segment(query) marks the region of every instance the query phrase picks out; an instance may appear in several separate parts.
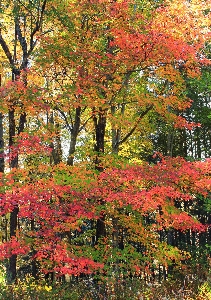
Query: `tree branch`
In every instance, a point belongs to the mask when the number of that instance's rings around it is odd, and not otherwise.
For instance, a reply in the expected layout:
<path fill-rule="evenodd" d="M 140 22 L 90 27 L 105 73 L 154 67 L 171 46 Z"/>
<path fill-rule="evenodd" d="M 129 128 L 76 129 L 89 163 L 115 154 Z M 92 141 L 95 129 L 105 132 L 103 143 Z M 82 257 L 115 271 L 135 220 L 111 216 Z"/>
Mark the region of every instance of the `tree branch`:
<path fill-rule="evenodd" d="M 1 28 L 0 30 L 0 44 L 6 56 L 9 61 L 10 64 L 12 64 L 10 65 L 14 67 L 14 63 L 11 52 L 10 51 L 7 45 L 7 44 L 4 39 L 1 32 Z"/>
<path fill-rule="evenodd" d="M 71 127 L 66 115 L 65 115 L 64 111 L 63 111 L 57 106 L 54 108 L 60 113 L 64 120 L 66 124 L 68 129 L 69 129 L 70 132 L 72 132 L 73 128 Z"/>
<path fill-rule="evenodd" d="M 129 134 L 125 134 L 127 135 L 115 145 L 116 147 L 122 144 L 127 141 L 127 140 L 133 133 L 136 129 L 138 125 L 144 116 L 153 108 L 153 104 L 151 104 L 146 110 L 139 115 L 139 117 L 134 126 L 128 133 Z"/>
<path fill-rule="evenodd" d="M 40 30 L 42 23 L 45 10 L 46 6 L 47 0 L 44 0 L 41 8 L 40 16 L 38 16 L 38 18 L 36 22 L 36 24 L 34 28 L 31 33 L 30 38 L 30 48 L 28 52 L 28 56 L 30 55 L 34 48 L 36 44 L 36 41 L 34 41 L 34 35 Z"/>
<path fill-rule="evenodd" d="M 17 36 L 21 46 L 23 54 L 23 57 L 26 57 L 27 55 L 27 45 L 25 37 L 23 37 L 22 32 L 20 26 L 19 20 L 20 19 L 16 18 L 15 23 Z"/>
<path fill-rule="evenodd" d="M 88 118 L 82 125 L 79 129 L 79 132 L 81 132 L 85 127 L 89 120 L 92 119 L 92 116 Z"/>

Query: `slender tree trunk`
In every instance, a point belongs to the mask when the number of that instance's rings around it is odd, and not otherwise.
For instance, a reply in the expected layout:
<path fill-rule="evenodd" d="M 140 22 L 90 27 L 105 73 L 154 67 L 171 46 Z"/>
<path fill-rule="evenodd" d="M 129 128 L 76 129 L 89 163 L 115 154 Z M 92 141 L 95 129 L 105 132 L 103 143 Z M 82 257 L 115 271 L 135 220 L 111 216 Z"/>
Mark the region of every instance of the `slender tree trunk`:
<path fill-rule="evenodd" d="M 3 115 L 4 114 L 0 113 L 0 173 L 4 173 L 5 162 L 4 161 L 4 144 L 3 129 Z"/>
<path fill-rule="evenodd" d="M 101 165 L 101 161 L 100 157 L 103 153 L 104 155 L 105 141 L 105 137 L 106 119 L 106 111 L 101 109 L 99 109 L 98 118 L 97 117 L 94 111 L 93 114 L 93 118 L 95 130 L 95 141 L 96 139 L 95 147 L 94 149 L 96 153 L 95 166 L 97 170 L 102 171 L 103 171 L 103 166 Z"/>
<path fill-rule="evenodd" d="M 5 164 L 4 157 L 4 137 L 3 133 L 4 135 L 3 122 L 3 117 L 4 119 L 3 113 L 0 112 L 0 173 L 4 173 Z M 2 84 L 2 76 L 0 73 L 0 87 Z"/>
<path fill-rule="evenodd" d="M 36 259 L 33 259 L 32 262 L 32 274 L 33 278 L 38 279 L 38 268 Z M 35 229 L 35 221 L 33 218 L 31 221 L 31 231 L 33 232 Z M 33 249 L 32 251 L 34 252 L 31 254 L 35 255 L 36 254 L 36 250 Z"/>
<path fill-rule="evenodd" d="M 19 167 L 18 166 L 18 155 L 14 155 L 12 147 L 14 146 L 14 137 L 16 134 L 15 109 L 14 111 L 13 107 L 9 112 L 9 143 L 11 158 L 10 163 L 10 167 L 11 169 Z M 16 233 L 18 222 L 18 214 L 19 210 L 18 205 L 14 205 L 14 207 L 11 213 L 10 214 L 10 239 L 16 237 Z M 10 258 L 9 261 L 8 272 L 7 270 L 8 276 L 8 282 L 11 282 L 15 280 L 16 276 L 16 272 L 17 266 L 16 268 L 17 255 L 13 254 Z M 26 114 L 24 113 L 22 114 L 21 114 L 19 119 L 18 134 L 19 134 L 24 131 L 24 126 L 26 122 Z"/>
<path fill-rule="evenodd" d="M 191 156 L 192 157 L 194 157 L 194 147 L 193 149 L 194 144 L 193 139 L 193 135 L 191 130 L 189 130 L 189 141 L 190 139 L 189 145 Z"/>
<path fill-rule="evenodd" d="M 173 144 L 174 136 L 173 132 L 168 132 L 167 137 L 167 156 L 168 156 L 172 157 L 173 155 Z"/>
<path fill-rule="evenodd" d="M 96 153 L 95 162 L 95 169 L 101 172 L 103 171 L 103 167 L 101 161 L 101 156 L 104 152 L 105 142 L 105 138 L 106 118 L 106 112 L 101 109 L 100 110 L 98 114 L 98 119 L 93 109 L 93 119 L 95 130 L 95 141 L 96 139 L 95 147 L 94 149 Z M 103 212 L 96 223 L 96 243 L 97 243 L 99 239 L 106 236 L 105 218 L 105 214 Z M 100 204 L 103 204 L 103 200 L 102 198 L 102 203 Z"/>
<path fill-rule="evenodd" d="M 75 111 L 75 120 L 71 130 L 71 138 L 70 142 L 69 151 L 67 162 L 67 165 L 73 165 L 74 158 L 74 154 L 76 149 L 76 145 L 77 139 L 79 132 L 81 120 L 81 107 L 77 107 Z"/>
<path fill-rule="evenodd" d="M 62 161 L 62 149 L 60 135 L 60 131 L 59 124 L 54 121 L 54 116 L 53 112 L 52 112 L 49 118 L 48 122 L 53 126 L 56 128 L 55 133 L 56 133 L 56 137 L 54 142 L 51 142 L 50 147 L 52 148 L 51 159 L 51 163 L 58 164 Z"/>
<path fill-rule="evenodd" d="M 10 169 L 17 168 L 18 168 L 18 154 L 14 152 L 13 146 L 15 145 L 14 138 L 16 134 L 16 127 L 15 112 L 14 103 L 11 103 L 11 106 L 9 110 L 9 147 L 11 156 L 9 165 Z M 9 263 L 7 273 L 7 280 L 9 283 L 14 281 L 16 279 L 17 271 L 17 255 L 13 254 L 9 259 Z M 16 233 L 18 222 L 18 216 L 19 208 L 17 204 L 16 204 L 10 214 L 10 239 L 14 238 L 16 237 Z M 20 134 L 24 129 L 26 121 L 26 113 L 24 112 L 20 114 L 18 126 L 17 130 L 17 134 Z M 12 74 L 12 80 L 14 81 L 18 79 L 19 79 L 21 71 L 17 69 Z M 25 69 L 27 66 L 27 60 L 26 60 L 24 65 L 23 66 Z M 14 58 L 16 55 L 16 50 L 14 50 Z M 27 82 L 24 82 L 25 86 L 27 85 Z"/>
<path fill-rule="evenodd" d="M 16 133 L 15 114 L 15 112 L 13 108 L 9 111 L 9 144 L 11 157 L 10 164 L 10 168 L 12 169 L 17 167 L 18 165 L 18 156 L 13 153 L 14 152 L 12 148 L 14 145 L 14 137 Z M 16 232 L 18 220 L 18 212 L 19 210 L 18 205 L 14 205 L 14 207 L 11 213 L 10 214 L 10 239 L 16 237 Z M 9 264 L 7 272 L 7 279 L 9 283 L 14 281 L 16 277 L 16 269 L 17 255 L 13 254 L 9 259 Z"/>
<path fill-rule="evenodd" d="M 200 129 L 198 128 L 195 129 L 196 133 L 196 150 L 197 158 L 201 159 L 202 157 L 202 153 L 201 149 L 202 145 L 201 144 L 200 133 Z"/>

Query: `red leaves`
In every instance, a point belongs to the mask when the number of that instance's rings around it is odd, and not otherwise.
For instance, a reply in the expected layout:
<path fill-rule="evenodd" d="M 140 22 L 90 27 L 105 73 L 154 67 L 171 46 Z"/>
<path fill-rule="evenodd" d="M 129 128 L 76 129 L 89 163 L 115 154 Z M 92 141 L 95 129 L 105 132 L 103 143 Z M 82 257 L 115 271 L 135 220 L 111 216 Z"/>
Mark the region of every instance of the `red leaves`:
<path fill-rule="evenodd" d="M 30 246 L 26 245 L 25 244 L 23 240 L 18 241 L 17 239 L 13 237 L 10 241 L 0 244 L 0 260 L 3 260 L 10 257 L 12 255 L 23 255 L 27 254 L 30 250 Z"/>
<path fill-rule="evenodd" d="M 46 155 L 51 153 L 52 149 L 52 148 L 44 144 L 42 139 L 38 136 L 34 135 L 30 135 L 26 132 L 21 132 L 16 138 L 16 140 L 15 145 L 9 148 L 9 158 L 12 159 L 16 157 L 18 155 L 35 155 L 37 154 L 42 155 L 42 154 Z"/>
<path fill-rule="evenodd" d="M 189 230 L 201 232 L 205 231 L 206 227 L 200 223 L 191 216 L 184 212 L 180 212 L 179 214 L 174 213 L 170 215 L 172 220 L 171 223 L 171 227 L 182 231 Z"/>
<path fill-rule="evenodd" d="M 93 273 L 99 269 L 104 267 L 102 263 L 94 262 L 92 259 L 84 257 L 78 257 L 74 255 L 71 251 L 69 251 L 64 243 L 59 244 L 52 241 L 49 241 L 48 245 L 43 245 L 43 248 L 39 249 L 34 257 L 41 263 L 43 272 L 50 272 L 48 271 L 56 272 L 57 275 L 60 276 L 65 274 L 77 276 L 81 274 L 81 273 L 85 274 L 89 274 Z"/>
<path fill-rule="evenodd" d="M 196 12 L 196 8 L 194 4 L 188 6 L 181 1 L 176 6 L 174 2 L 172 3 L 168 2 L 166 6 L 160 7 L 151 11 L 153 18 L 150 18 L 150 15 L 146 15 L 133 11 L 133 17 L 131 17 L 129 13 L 129 8 L 119 9 L 122 12 L 118 14 L 123 16 L 129 20 L 139 20 L 139 26 L 123 26 L 111 29 L 111 32 L 114 38 L 113 45 L 117 47 L 121 50 L 117 55 L 117 60 L 127 60 L 131 63 L 143 62 L 144 64 L 149 66 L 156 65 L 161 62 L 166 63 L 174 63 L 179 61 L 188 62 L 197 62 L 199 56 L 197 55 L 205 42 L 206 38 L 204 37 L 210 34 L 208 22 L 202 12 L 203 8 L 199 5 L 198 9 L 200 16 Z M 116 9 L 113 9 L 111 13 L 112 18 L 117 18 L 117 13 L 115 14 Z M 124 15 L 127 10 L 127 17 Z"/>
<path fill-rule="evenodd" d="M 78 275 L 81 273 L 90 274 L 103 267 L 103 265 L 92 260 L 91 252 L 84 254 L 80 248 L 68 243 L 62 236 L 69 232 L 69 234 L 76 232 L 83 235 L 83 230 L 81 226 L 89 220 L 93 222 L 103 213 L 107 216 L 106 222 L 112 233 L 111 219 L 117 218 L 127 232 L 127 239 L 144 244 L 149 250 L 149 244 L 153 243 L 159 248 L 158 231 L 173 229 L 182 231 L 191 230 L 200 232 L 207 229 L 187 211 L 185 211 L 185 206 L 197 201 L 197 194 L 206 195 L 210 189 L 211 181 L 211 159 L 204 162 L 188 162 L 181 158 L 163 158 L 161 163 L 154 165 L 144 164 L 136 166 L 127 166 L 123 169 L 106 169 L 96 178 L 92 178 L 89 169 L 87 176 L 91 178 L 91 185 L 88 179 L 87 184 L 80 182 L 80 175 L 79 168 L 72 180 L 72 186 L 65 181 L 68 172 L 72 176 L 71 169 L 74 173 L 74 166 L 66 170 L 63 164 L 53 167 L 52 176 L 32 181 L 22 179 L 22 183 L 9 179 L 7 189 L 2 193 L 0 202 L 2 214 L 6 214 L 12 210 L 13 206 L 18 205 L 19 209 L 18 217 L 29 222 L 33 220 L 36 230 L 30 230 L 24 227 L 17 233 L 17 238 L 0 245 L 0 259 L 9 258 L 12 254 L 24 255 L 31 251 L 31 246 L 36 252 L 35 258 L 39 261 L 43 272 L 54 271 L 58 274 Z M 61 172 L 60 184 L 56 183 Z M 81 181 L 85 176 L 84 172 L 81 173 Z M 149 224 L 144 222 L 150 218 Z M 16 177 L 18 173 L 13 171 Z M 63 185 L 61 179 L 63 177 Z"/>
<path fill-rule="evenodd" d="M 90 194 L 103 199 L 108 203 L 110 203 L 115 207 L 123 208 L 129 206 L 135 211 L 137 211 L 143 215 L 147 215 L 151 212 L 155 212 L 157 216 L 157 222 L 166 228 L 171 227 L 182 230 L 190 229 L 195 230 L 202 230 L 204 227 L 196 220 L 182 210 L 175 207 L 175 202 L 182 203 L 187 202 L 192 200 L 196 201 L 196 195 L 199 194 L 206 196 L 211 186 L 211 180 L 210 176 L 211 166 L 210 160 L 203 162 L 188 162 L 181 158 L 171 159 L 167 158 L 157 165 L 149 165 L 145 164 L 138 166 L 129 166 L 123 170 L 115 169 L 113 170 L 109 169 L 100 174 L 98 187 L 95 187 Z M 163 213 L 161 217 L 159 211 Z"/>

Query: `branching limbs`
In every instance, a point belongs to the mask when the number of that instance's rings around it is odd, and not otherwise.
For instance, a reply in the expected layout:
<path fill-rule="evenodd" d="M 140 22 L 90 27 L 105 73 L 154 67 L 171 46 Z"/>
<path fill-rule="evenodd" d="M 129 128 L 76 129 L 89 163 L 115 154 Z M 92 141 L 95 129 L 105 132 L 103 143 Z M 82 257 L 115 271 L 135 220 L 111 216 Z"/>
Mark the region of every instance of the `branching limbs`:
<path fill-rule="evenodd" d="M 15 75 L 19 75 L 21 70 L 25 69 L 28 63 L 28 59 L 30 56 L 36 45 L 36 40 L 34 40 L 35 34 L 40 31 L 42 26 L 44 15 L 46 8 L 47 0 L 44 0 L 42 4 L 37 9 L 38 12 L 35 21 L 32 17 L 33 13 L 32 11 L 32 7 L 28 7 L 18 0 L 14 5 L 14 15 L 15 35 L 15 39 L 17 38 L 20 44 L 22 51 L 22 59 L 21 63 L 19 67 L 16 66 L 16 58 L 12 54 L 11 50 L 9 48 L 8 44 L 2 34 L 2 30 L 0 28 L 0 44 L 4 53 L 8 60 L 11 67 L 12 71 Z M 25 25 L 26 27 L 26 23 L 24 20 L 24 34 L 22 28 L 22 19 L 24 14 L 21 13 L 23 8 L 29 15 L 30 13 L 31 18 L 30 31 L 26 30 Z M 28 46 L 25 34 L 27 31 L 30 32 L 29 40 L 29 44 Z"/>

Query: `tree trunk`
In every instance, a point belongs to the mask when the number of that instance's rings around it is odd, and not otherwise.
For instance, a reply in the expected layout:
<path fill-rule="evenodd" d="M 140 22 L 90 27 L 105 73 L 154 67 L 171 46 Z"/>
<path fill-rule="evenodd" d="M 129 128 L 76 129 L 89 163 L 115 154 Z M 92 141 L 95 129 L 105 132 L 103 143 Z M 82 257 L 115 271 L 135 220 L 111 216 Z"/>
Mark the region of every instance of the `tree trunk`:
<path fill-rule="evenodd" d="M 0 113 L 0 173 L 4 173 L 5 162 L 4 161 L 4 144 L 3 129 L 3 115 L 4 114 Z"/>
<path fill-rule="evenodd" d="M 77 137 L 79 132 L 81 120 L 80 121 L 81 113 L 81 107 L 77 107 L 75 111 L 75 120 L 73 126 L 71 130 L 71 138 L 70 142 L 69 151 L 67 162 L 67 165 L 71 165 L 72 167 L 74 159 L 74 155 L 76 148 Z"/>
<path fill-rule="evenodd" d="M 99 107 L 98 117 L 98 119 L 93 109 L 93 118 L 95 130 L 95 139 L 96 141 L 94 149 L 96 153 L 95 166 L 97 170 L 102 171 L 103 171 L 103 167 L 101 164 L 100 156 L 104 153 L 105 141 L 105 137 L 106 119 L 106 111 L 100 108 Z"/>
<path fill-rule="evenodd" d="M 9 111 L 9 143 L 11 158 L 10 163 L 10 167 L 11 169 L 19 167 L 18 166 L 18 155 L 14 153 L 13 149 L 11 147 L 15 146 L 14 145 L 14 137 L 16 133 L 15 114 L 14 108 Z M 19 210 L 18 205 L 14 205 L 13 211 L 10 214 L 10 239 L 16 237 L 16 232 L 18 221 L 18 214 Z M 9 263 L 7 273 L 7 280 L 9 283 L 14 281 L 15 280 L 17 271 L 15 270 L 17 269 L 16 265 L 17 259 L 17 255 L 13 254 L 9 259 Z M 24 126 L 26 121 L 26 114 L 24 113 L 20 115 L 19 121 L 18 134 L 19 134 L 24 130 Z"/>
<path fill-rule="evenodd" d="M 106 120 L 106 112 L 99 108 L 98 119 L 93 108 L 93 119 L 95 130 L 95 139 L 96 141 L 94 149 L 96 153 L 95 162 L 95 167 L 99 172 L 103 172 L 103 167 L 100 156 L 104 153 L 105 136 Z M 98 220 L 97 219 L 96 226 L 96 244 L 100 238 L 106 236 L 105 218 L 105 214 L 103 212 Z M 103 198 L 101 201 L 103 205 Z"/>
<path fill-rule="evenodd" d="M 12 169 L 17 167 L 18 163 L 18 159 L 17 154 L 15 157 L 15 154 L 12 148 L 10 148 L 14 146 L 15 127 L 15 113 L 13 108 L 9 112 L 9 141 L 10 153 L 12 157 L 10 159 L 10 168 Z M 9 283 L 14 281 L 16 277 L 16 267 L 17 255 L 13 254 L 9 259 L 9 264 L 7 274 L 7 280 Z M 17 223 L 18 211 L 18 207 L 19 206 L 15 205 L 12 212 L 10 214 L 10 239 L 11 239 L 16 236 Z"/>

